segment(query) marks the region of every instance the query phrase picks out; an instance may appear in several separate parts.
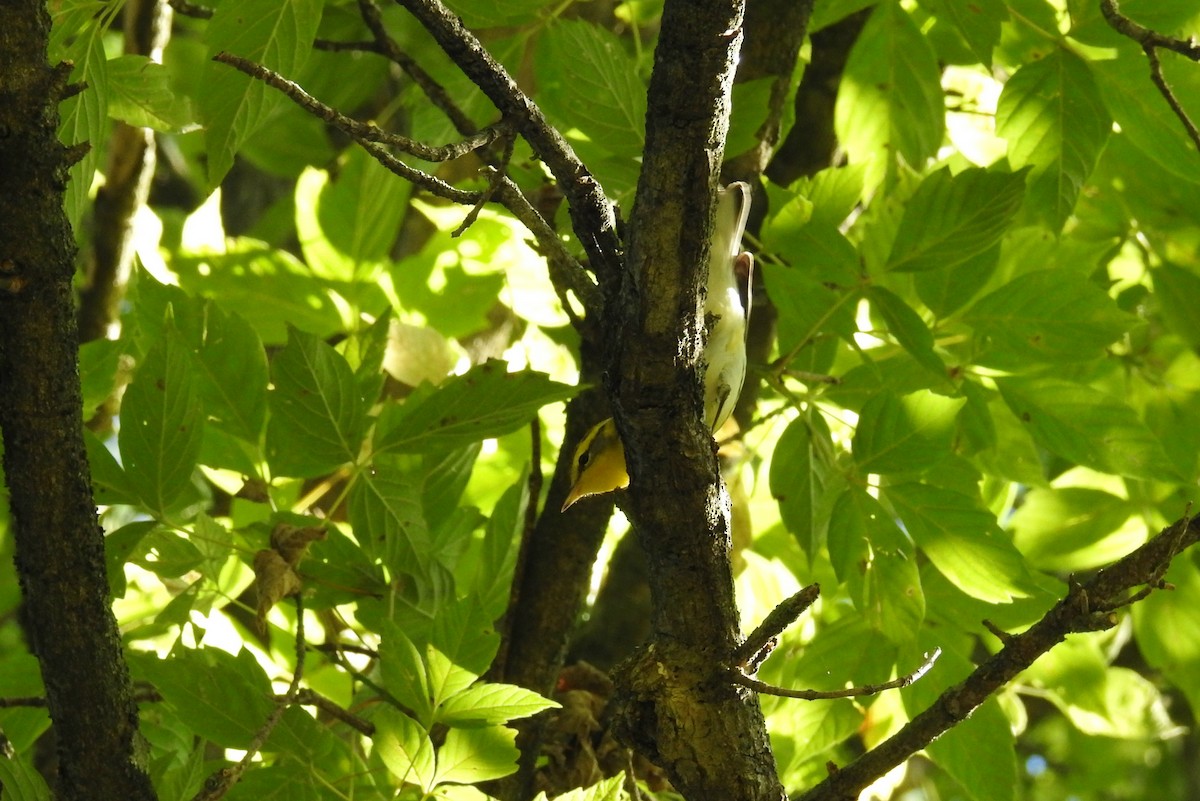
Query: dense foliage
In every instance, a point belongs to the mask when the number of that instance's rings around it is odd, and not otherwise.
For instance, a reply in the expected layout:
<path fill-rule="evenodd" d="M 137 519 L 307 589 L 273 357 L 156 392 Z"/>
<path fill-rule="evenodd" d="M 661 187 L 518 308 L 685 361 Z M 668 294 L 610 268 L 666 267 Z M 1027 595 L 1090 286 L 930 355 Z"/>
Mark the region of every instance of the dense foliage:
<path fill-rule="evenodd" d="M 491 204 L 462 227 L 468 210 L 410 185 L 281 93 L 210 58 L 224 50 L 270 67 L 333 108 L 434 146 L 461 138 L 442 110 L 378 54 L 325 45 L 372 40 L 357 3 L 326 0 L 224 2 L 207 18 L 178 14 L 161 62 L 120 52 L 111 3 L 55 3 L 56 58 L 71 58 L 88 89 L 65 104 L 63 140 L 94 145 L 69 182 L 68 208 L 87 253 L 90 197 L 114 119 L 158 132 L 159 162 L 149 201 L 132 220 L 137 260 L 112 337 L 83 344 L 80 356 L 89 452 L 115 604 L 141 706 L 150 773 L 162 799 L 191 798 L 213 770 L 262 748 L 228 798 L 480 797 L 478 785 L 516 770 L 515 721 L 555 705 L 533 691 L 486 680 L 529 514 L 558 515 L 534 495 L 564 448 L 562 403 L 578 394 L 578 295 L 553 282 L 525 227 Z M 770 356 L 750 369 L 758 400 L 738 413 L 740 449 L 726 460 L 737 520 L 750 522 L 736 557 L 738 600 L 747 631 L 799 587 L 819 581 L 822 593 L 757 674 L 773 686 L 827 690 L 884 682 L 942 654 L 913 686 L 860 699 L 762 699 L 781 780 L 796 795 L 899 729 L 1011 633 L 1028 628 L 1067 592 L 1069 578 L 1109 564 L 1185 513 L 1200 472 L 1200 154 L 1149 73 L 1143 48 L 1107 25 L 1097 2 L 1070 0 L 818 1 L 809 33 L 856 24 L 831 114 L 839 148 L 829 166 L 783 186 L 765 179 L 753 249 L 776 322 Z M 876 798 L 1127 799 L 1194 796 L 1195 710 L 1200 709 L 1200 562 L 1184 554 L 1166 576 L 1174 591 L 1153 591 L 1107 631 L 1071 636 L 959 725 L 874 787 Z M 459 0 L 449 3 L 566 136 L 620 210 L 633 205 L 660 2 L 593 4 Z M 385 29 L 479 127 L 495 122 L 494 108 L 401 8 L 381 8 Z M 0 698 L 42 694 L 35 658 L 20 646 L 17 582 L 6 558 L 0 593 Z M 6 798 L 47 798 L 29 764 L 49 717 L 38 708 L 0 709 L 0 729 L 18 756 L 0 767 Z M 545 171 L 518 138 L 507 172 L 582 256 Z M 749 151 L 772 107 L 765 79 L 736 85 L 727 156 Z M 1185 36 L 1200 27 L 1200 2 L 1126 2 L 1121 10 L 1161 34 Z M 1160 50 L 1163 73 L 1184 111 L 1200 116 L 1200 65 Z M 325 707 L 289 705 L 265 742 L 255 742 L 298 668 L 301 691 L 321 695 Z M 486 189 L 481 163 L 469 155 L 441 166 L 436 175 L 461 189 Z M 616 797 L 612 781 L 590 792 Z"/>

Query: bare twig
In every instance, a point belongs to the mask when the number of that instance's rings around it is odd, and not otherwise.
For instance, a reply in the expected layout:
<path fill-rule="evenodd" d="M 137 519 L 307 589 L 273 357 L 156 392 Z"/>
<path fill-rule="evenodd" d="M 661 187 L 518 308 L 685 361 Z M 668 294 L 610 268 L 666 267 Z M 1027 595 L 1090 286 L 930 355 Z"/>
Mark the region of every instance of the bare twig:
<path fill-rule="evenodd" d="M 601 276 L 617 276 L 623 257 L 621 243 L 617 233 L 614 209 L 598 183 L 561 134 L 549 124 L 539 108 L 517 85 L 510 75 L 487 51 L 475 36 L 463 26 L 461 20 L 438 0 L 396 0 L 425 27 L 446 53 L 472 82 L 484 92 L 501 113 L 529 143 L 535 153 L 553 174 L 569 204 L 574 230 L 589 256 L 592 268 Z"/>
<path fill-rule="evenodd" d="M 804 700 L 820 700 L 875 695 L 886 690 L 908 687 L 924 676 L 933 666 L 941 654 L 941 649 L 937 647 L 932 654 L 926 655 L 925 660 L 917 669 L 909 674 L 884 683 L 831 691 L 803 690 L 793 690 L 772 685 L 752 678 L 737 670 L 731 670 L 730 675 L 732 681 L 762 694 Z"/>
<path fill-rule="evenodd" d="M 287 708 L 296 702 L 302 677 L 306 649 L 304 629 L 304 613 L 302 593 L 296 593 L 295 600 L 297 617 L 296 630 L 296 667 L 286 694 L 277 698 L 275 707 L 255 734 L 243 757 L 237 764 L 222 768 L 209 776 L 200 790 L 191 801 L 218 801 L 238 782 L 281 719 Z"/>
<path fill-rule="evenodd" d="M 1200 46 L 1194 39 L 1184 40 L 1167 36 L 1139 24 L 1120 13 L 1116 0 L 1101 0 L 1100 6 L 1105 19 L 1113 29 L 1140 44 L 1148 59 L 1152 81 L 1183 125 L 1193 143 L 1200 151 L 1200 131 L 1184 109 L 1165 78 L 1157 52 L 1159 48 L 1170 50 L 1195 61 L 1200 61 Z"/>
<path fill-rule="evenodd" d="M 815 602 L 820 592 L 820 586 L 814 583 L 802 589 L 775 607 L 734 653 L 732 662 L 740 668 L 750 665 L 758 665 L 768 654 L 778 636 Z"/>
<path fill-rule="evenodd" d="M 1109 25 L 1119 33 L 1139 43 L 1144 47 L 1163 48 L 1180 54 L 1194 61 L 1200 61 L 1200 45 L 1194 39 L 1184 40 L 1167 36 L 1145 27 L 1121 14 L 1116 0 L 1101 0 L 1100 5 L 1102 13 Z"/>
<path fill-rule="evenodd" d="M 313 706 L 330 716 L 344 723 L 359 732 L 369 737 L 374 736 L 375 728 L 372 723 L 344 709 L 329 699 L 308 688 L 303 688 L 297 693 L 293 702 L 298 705 Z M 275 700 L 282 703 L 286 701 L 287 695 L 275 696 Z"/>
<path fill-rule="evenodd" d="M 242 72 L 278 90 L 306 111 L 342 131 L 360 143 L 370 142 L 396 148 L 426 161 L 439 162 L 455 159 L 484 147 L 509 133 L 509 127 L 503 123 L 492 126 L 459 142 L 437 147 L 384 131 L 373 124 L 358 121 L 344 115 L 310 95 L 298 85 L 276 72 L 254 62 L 226 52 L 221 52 L 214 56 L 214 60 L 232 66 Z"/>
<path fill-rule="evenodd" d="M 984 661 L 964 681 L 946 690 L 931 706 L 916 716 L 895 735 L 846 766 L 838 770 L 800 797 L 800 801 L 846 801 L 857 798 L 863 789 L 965 718 L 1001 687 L 1031 665 L 1040 656 L 1066 638 L 1068 634 L 1104 630 L 1116 624 L 1116 611 L 1138 595 L 1133 588 L 1157 584 L 1175 556 L 1200 540 L 1200 526 L 1186 516 L 1130 554 L 1102 570 L 1085 583 L 1072 583 L 1065 597 L 1031 627 L 1018 635 L 1008 635 L 1001 650 Z"/>
<path fill-rule="evenodd" d="M 376 51 L 398 65 L 421 90 L 434 106 L 444 113 L 459 133 L 465 136 L 475 133 L 477 129 L 474 123 L 450 96 L 442 86 L 407 54 L 396 43 L 388 34 L 383 23 L 381 12 L 374 0 L 359 0 L 360 14 L 374 37 Z"/>

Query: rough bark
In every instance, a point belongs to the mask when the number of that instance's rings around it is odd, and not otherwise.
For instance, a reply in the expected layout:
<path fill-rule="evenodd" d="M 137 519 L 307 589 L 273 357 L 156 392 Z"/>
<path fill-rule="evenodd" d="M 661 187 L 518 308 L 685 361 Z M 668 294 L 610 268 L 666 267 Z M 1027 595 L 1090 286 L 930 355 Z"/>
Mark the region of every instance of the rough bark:
<path fill-rule="evenodd" d="M 76 364 L 77 334 L 71 288 L 74 242 L 63 208 L 68 152 L 57 142 L 58 102 L 63 95 L 67 69 L 52 69 L 46 64 L 49 17 L 41 0 L 21 0 L 0 5 L 0 181 L 0 389 L 5 478 L 9 490 L 18 574 L 25 602 L 24 617 L 33 650 L 41 664 L 49 711 L 57 732 L 59 760 L 58 794 L 60 799 L 154 799 L 148 776 L 136 762 L 137 716 L 108 595 L 102 534 L 96 517 L 81 429 L 81 398 Z"/>
<path fill-rule="evenodd" d="M 687 799 L 782 799 L 758 699 L 730 684 L 721 671 L 740 641 L 730 562 L 729 499 L 721 483 L 712 437 L 703 422 L 700 366 L 704 339 L 701 295 L 716 189 L 728 122 L 729 91 L 742 36 L 743 3 L 726 0 L 667 0 L 648 96 L 646 149 L 629 236 L 628 263 L 619 285 L 607 287 L 610 338 L 619 344 L 612 372 L 617 424 L 625 443 L 631 481 L 626 509 L 649 560 L 652 603 L 653 641 L 617 670 L 618 729 L 624 739 L 665 770 L 676 789 Z"/>

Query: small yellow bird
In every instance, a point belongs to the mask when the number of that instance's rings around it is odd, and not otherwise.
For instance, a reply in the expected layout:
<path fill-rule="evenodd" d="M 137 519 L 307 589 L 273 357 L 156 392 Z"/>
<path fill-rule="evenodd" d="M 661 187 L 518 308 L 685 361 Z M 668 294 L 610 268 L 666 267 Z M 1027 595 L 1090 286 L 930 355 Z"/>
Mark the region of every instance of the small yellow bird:
<path fill-rule="evenodd" d="M 749 184 L 737 182 L 718 190 L 718 203 L 710 251 L 705 310 L 708 337 L 705 352 L 705 419 L 714 433 L 731 414 L 743 386 L 747 362 L 745 341 L 749 312 L 749 293 L 744 304 L 738 286 L 737 274 L 741 269 L 748 277 L 752 267 L 752 255 L 741 251 L 741 242 L 749 212 L 751 194 Z M 564 511 L 581 499 L 627 487 L 629 481 L 623 444 L 611 417 L 592 427 L 577 446 L 571 472 L 572 486 L 560 511 Z"/>

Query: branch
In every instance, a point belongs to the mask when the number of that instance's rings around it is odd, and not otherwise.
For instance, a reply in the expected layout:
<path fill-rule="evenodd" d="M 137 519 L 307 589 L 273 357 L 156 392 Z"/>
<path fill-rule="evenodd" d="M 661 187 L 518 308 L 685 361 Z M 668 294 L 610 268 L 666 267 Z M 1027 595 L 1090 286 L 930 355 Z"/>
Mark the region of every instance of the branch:
<path fill-rule="evenodd" d="M 437 147 L 384 131 L 372 123 L 364 123 L 346 116 L 313 97 L 297 84 L 285 78 L 278 73 L 249 60 L 222 51 L 214 56 L 213 60 L 232 66 L 245 74 L 278 90 L 310 114 L 339 129 L 358 142 L 380 144 L 395 148 L 428 162 L 440 162 L 455 159 L 485 147 L 508 133 L 510 128 L 502 122 L 470 136 L 460 142 Z"/>
<path fill-rule="evenodd" d="M 739 667 L 751 667 L 753 673 L 774 647 L 777 637 L 814 603 L 820 592 L 820 586 L 814 583 L 802 589 L 778 605 L 748 637 L 733 655 L 733 664 Z"/>
<path fill-rule="evenodd" d="M 569 204 L 574 230 L 590 258 L 592 269 L 602 277 L 616 276 L 622 261 L 622 250 L 613 209 L 600 186 L 561 134 L 548 123 L 541 111 L 458 18 L 438 0 L 396 0 L 420 22 L 467 77 L 479 87 L 530 146 L 554 176 Z"/>
<path fill-rule="evenodd" d="M 908 687 L 924 676 L 933 666 L 943 651 L 938 648 L 931 654 L 926 655 L 925 659 L 917 669 L 906 675 L 884 683 L 831 691 L 803 690 L 793 690 L 772 685 L 755 679 L 736 669 L 731 669 L 730 677 L 733 682 L 763 694 L 803 700 L 822 700 L 874 695 L 886 690 Z"/>
<path fill-rule="evenodd" d="M 1200 47 L 1194 39 L 1184 40 L 1164 35 L 1141 25 L 1120 13 L 1116 0 L 1101 0 L 1101 10 L 1108 24 L 1116 31 L 1140 44 L 1149 61 L 1152 80 L 1183 125 L 1193 143 L 1200 151 L 1200 132 L 1184 109 L 1165 78 L 1157 52 L 1159 48 L 1170 50 L 1195 61 L 1200 61 Z"/>
<path fill-rule="evenodd" d="M 295 653 L 296 665 L 287 693 L 276 699 L 276 705 L 252 739 L 243 757 L 237 764 L 219 769 L 208 777 L 199 792 L 193 797 L 192 801 L 218 801 L 236 784 L 259 752 L 289 706 L 297 702 L 303 672 L 306 647 L 304 629 L 304 611 L 302 595 L 299 591 L 294 597 L 297 617 Z"/>
<path fill-rule="evenodd" d="M 512 132 L 512 127 L 502 122 L 457 143 L 436 147 L 383 131 L 373 124 L 354 120 L 313 97 L 298 85 L 270 69 L 230 53 L 222 52 L 214 56 L 214 60 L 228 65 L 278 90 L 306 111 L 345 133 L 388 170 L 435 195 L 459 204 L 477 207 L 488 199 L 486 193 L 461 190 L 430 174 L 410 166 L 386 150 L 384 146 L 393 146 L 425 160 L 438 161 L 456 158 L 481 149 Z M 598 293 L 578 261 L 567 251 L 561 239 L 506 175 L 496 171 L 493 175 L 493 191 L 497 200 L 531 231 L 547 258 L 553 282 L 565 308 L 570 308 L 566 298 L 561 295 L 564 287 L 573 290 L 585 305 L 598 302 Z"/>
<path fill-rule="evenodd" d="M 467 135 L 474 133 L 476 129 L 475 124 L 433 77 L 416 63 L 408 54 L 404 52 L 388 34 L 382 20 L 382 15 L 374 0 L 359 0 L 360 13 L 366 25 L 373 35 L 376 51 L 397 64 L 422 91 L 434 106 L 444 113 L 460 134 Z"/>
<path fill-rule="evenodd" d="M 1072 583 L 1065 597 L 1026 632 L 1002 638 L 1003 648 L 980 665 L 962 682 L 946 690 L 931 706 L 914 718 L 895 735 L 830 776 L 800 797 L 800 801 L 848 801 L 856 798 L 863 789 L 971 714 L 977 707 L 1069 634 L 1105 630 L 1116 624 L 1115 611 L 1146 595 L 1136 587 L 1162 587 L 1162 578 L 1174 557 L 1200 539 L 1200 526 L 1194 518 L 1184 517 L 1129 555 L 1102 570 L 1084 584 Z"/>

